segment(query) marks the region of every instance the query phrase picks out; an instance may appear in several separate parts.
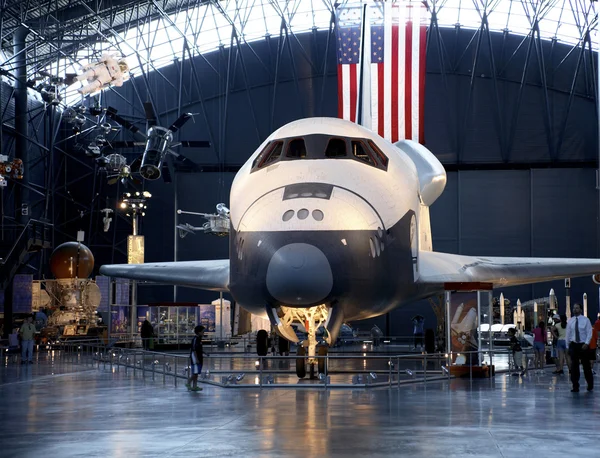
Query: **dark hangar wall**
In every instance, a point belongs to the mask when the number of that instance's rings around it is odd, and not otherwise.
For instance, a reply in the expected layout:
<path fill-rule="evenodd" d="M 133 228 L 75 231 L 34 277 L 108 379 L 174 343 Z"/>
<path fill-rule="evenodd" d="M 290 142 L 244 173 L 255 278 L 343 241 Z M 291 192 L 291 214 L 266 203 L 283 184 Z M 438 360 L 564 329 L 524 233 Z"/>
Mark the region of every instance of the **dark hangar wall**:
<path fill-rule="evenodd" d="M 507 256 L 563 256 L 598 257 L 598 193 L 594 186 L 598 144 L 592 62 L 590 52 L 553 42 L 537 42 L 525 37 L 484 33 L 479 47 L 477 30 L 458 29 L 430 29 L 427 64 L 425 128 L 427 145 L 449 169 L 447 190 L 431 209 L 434 249 L 453 253 Z M 176 243 L 178 259 L 206 259 L 228 256 L 227 240 L 199 234 L 175 241 L 175 207 L 194 211 L 211 212 L 218 201 L 228 203 L 228 190 L 236 170 L 272 130 L 292 120 L 308 116 L 336 116 L 337 86 L 334 49 L 327 45 L 327 32 L 317 32 L 293 37 L 280 46 L 277 37 L 231 49 L 225 48 L 191 61 L 179 62 L 148 75 L 149 92 L 165 125 L 176 118 L 179 97 L 184 111 L 199 113 L 180 133 L 182 139 L 212 139 L 215 147 L 210 150 L 185 151 L 195 162 L 222 172 L 178 173 L 176 184 L 152 183 L 151 190 L 155 196 L 143 227 L 147 240 L 147 261 L 172 260 Z M 106 102 L 118 108 L 120 113 L 142 117 L 141 101 L 149 98 L 142 78 L 138 77 L 114 93 L 106 93 Z M 564 284 L 556 282 L 504 290 L 512 302 L 545 296 L 552 286 L 564 306 Z M 579 301 L 584 291 L 589 294 L 590 316 L 596 314 L 598 299 L 595 285 L 588 279 L 573 280 L 572 301 Z M 430 308 L 423 302 L 392 313 L 393 334 L 410 332 L 405 320 L 414 311 Z M 140 301 L 172 298 L 172 288 L 148 287 L 141 290 Z M 178 300 L 203 301 L 213 298 L 214 294 L 178 288 Z M 200 223 L 194 217 L 179 217 L 180 222 Z"/>

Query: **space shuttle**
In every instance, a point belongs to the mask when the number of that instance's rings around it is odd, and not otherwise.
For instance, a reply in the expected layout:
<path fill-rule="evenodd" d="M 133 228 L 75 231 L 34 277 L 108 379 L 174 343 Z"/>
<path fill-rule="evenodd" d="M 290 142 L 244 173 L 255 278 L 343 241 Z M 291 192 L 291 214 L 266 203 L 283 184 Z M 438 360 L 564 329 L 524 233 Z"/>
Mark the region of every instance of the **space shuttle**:
<path fill-rule="evenodd" d="M 446 174 L 442 165 L 428 149 L 415 141 L 403 140 L 393 144 L 363 126 L 337 118 L 308 118 L 292 122 L 276 130 L 258 148 L 236 175 L 230 193 L 231 221 L 229 259 L 102 266 L 99 272 L 107 276 L 227 292 L 244 308 L 252 313 L 267 316 L 279 334 L 291 341 L 298 341 L 291 324 L 302 323 L 309 333 L 305 349 L 309 357 L 315 357 L 317 328 L 324 325 L 326 343 L 333 344 L 343 322 L 377 317 L 412 301 L 442 293 L 446 283 L 490 283 L 496 288 L 590 275 L 600 272 L 600 260 L 464 256 L 433 251 L 429 208 L 442 193 L 446 184 Z"/>

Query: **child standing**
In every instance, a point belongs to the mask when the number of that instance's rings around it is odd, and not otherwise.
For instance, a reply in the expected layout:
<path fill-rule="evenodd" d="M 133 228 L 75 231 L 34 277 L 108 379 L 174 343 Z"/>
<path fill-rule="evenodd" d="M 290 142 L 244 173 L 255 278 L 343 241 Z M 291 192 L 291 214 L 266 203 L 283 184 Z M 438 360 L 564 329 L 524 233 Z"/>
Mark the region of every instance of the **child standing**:
<path fill-rule="evenodd" d="M 509 343 L 512 353 L 515 369 L 521 372 L 521 376 L 524 371 L 522 366 L 523 360 L 523 355 L 522 348 L 516 334 L 515 328 L 510 328 L 508 331 Z M 516 373 L 512 375 L 517 375 Z"/>
<path fill-rule="evenodd" d="M 205 328 L 201 325 L 199 325 L 194 328 L 195 336 L 192 340 L 190 355 L 190 371 L 188 380 L 186 386 L 189 391 L 200 391 L 203 389 L 197 386 L 198 376 L 201 372 L 203 363 L 203 354 L 202 340 Z"/>

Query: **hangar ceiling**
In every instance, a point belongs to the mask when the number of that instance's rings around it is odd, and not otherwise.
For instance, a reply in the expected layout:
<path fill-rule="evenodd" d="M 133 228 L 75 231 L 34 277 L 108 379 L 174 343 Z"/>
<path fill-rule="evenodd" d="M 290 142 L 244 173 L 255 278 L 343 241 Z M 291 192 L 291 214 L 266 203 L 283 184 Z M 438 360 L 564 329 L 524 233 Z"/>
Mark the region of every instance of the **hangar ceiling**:
<path fill-rule="evenodd" d="M 332 0 L 125 0 L 44 0 L 24 2 L 19 0 L 1 0 L 0 5 L 3 13 L 0 18 L 0 35 L 2 42 L 1 65 L 4 71 L 12 72 L 14 63 L 12 36 L 18 28 L 27 31 L 28 76 L 33 79 L 41 69 L 60 77 L 71 73 L 108 51 L 116 51 L 127 57 L 133 73 L 157 70 L 179 58 L 192 57 L 223 47 L 247 43 L 284 33 L 292 35 L 333 27 L 333 12 L 337 3 Z M 597 22 L 596 3 L 582 0 L 426 0 L 432 23 L 440 27 L 487 28 L 492 31 L 526 36 L 532 34 L 544 40 L 552 40 L 576 46 L 587 43 L 597 48 L 589 32 L 595 30 Z M 72 86 L 63 98 L 68 105 L 82 101 Z"/>

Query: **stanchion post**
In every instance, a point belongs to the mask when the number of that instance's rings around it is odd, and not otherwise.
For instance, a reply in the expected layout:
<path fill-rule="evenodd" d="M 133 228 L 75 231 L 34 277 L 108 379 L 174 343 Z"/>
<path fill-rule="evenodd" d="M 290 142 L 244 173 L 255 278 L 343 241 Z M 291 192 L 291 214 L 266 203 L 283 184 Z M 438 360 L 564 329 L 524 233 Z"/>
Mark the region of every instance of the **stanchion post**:
<path fill-rule="evenodd" d="M 325 356 L 326 362 L 325 360 L 324 377 L 325 375 L 324 384 L 326 390 L 327 388 L 327 381 L 328 373 L 329 359 L 328 361 L 329 356 L 327 355 Z"/>
<path fill-rule="evenodd" d="M 472 367 L 473 367 L 472 363 L 472 359 L 473 353 L 471 352 L 469 352 L 469 358 L 470 362 L 469 366 L 470 370 L 470 381 L 472 384 Z M 479 351 L 478 353 L 478 359 L 479 357 Z"/>
<path fill-rule="evenodd" d="M 452 346 L 451 337 L 451 319 L 450 315 L 451 295 L 451 291 L 445 291 L 445 296 L 446 318 L 446 360 L 447 376 L 450 380 L 450 371 L 449 373 L 450 366 Z"/>

